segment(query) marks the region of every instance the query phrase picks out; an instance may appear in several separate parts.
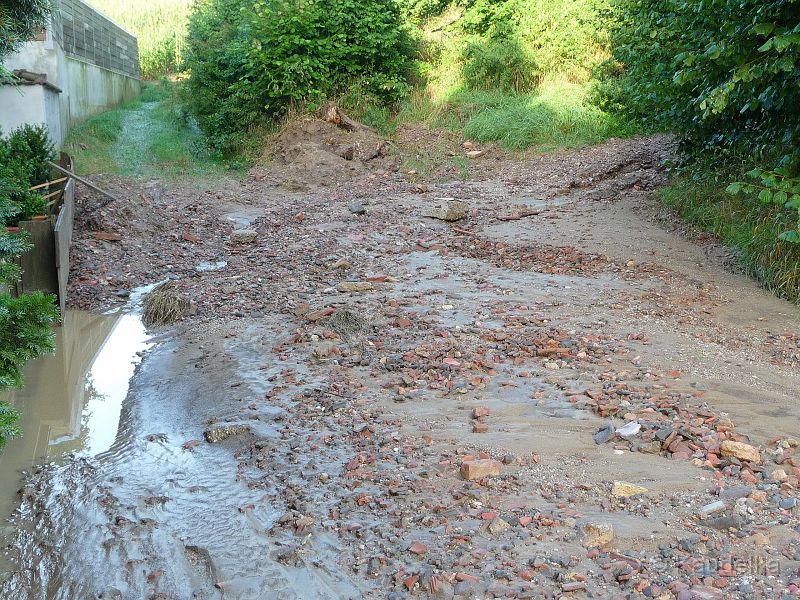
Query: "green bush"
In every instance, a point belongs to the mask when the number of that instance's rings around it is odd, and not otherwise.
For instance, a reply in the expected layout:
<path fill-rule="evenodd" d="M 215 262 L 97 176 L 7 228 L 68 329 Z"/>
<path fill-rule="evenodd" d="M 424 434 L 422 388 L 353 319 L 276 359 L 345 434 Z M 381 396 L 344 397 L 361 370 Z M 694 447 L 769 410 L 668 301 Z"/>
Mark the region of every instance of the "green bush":
<path fill-rule="evenodd" d="M 613 59 L 604 69 L 604 82 L 599 89 L 601 102 L 657 128 L 678 133 L 688 157 L 721 166 L 741 156 L 771 168 L 755 172 L 758 184 L 745 183 L 734 187 L 736 191 L 749 192 L 753 202 L 758 194 L 763 202 L 768 193 L 771 199 L 796 213 L 800 200 L 794 198 L 795 181 L 800 171 L 800 5 L 793 0 L 717 0 L 709 2 L 666 0 L 615 0 L 610 22 L 614 46 Z M 800 235 L 794 229 L 783 232 L 783 241 L 800 241 Z"/>
<path fill-rule="evenodd" d="M 536 63 L 526 55 L 525 51 L 515 39 L 492 39 L 487 41 L 467 43 L 464 53 L 464 64 L 463 71 L 464 83 L 469 89 L 498 90 L 509 92 L 527 92 L 535 89 L 539 79 L 539 73 Z"/>
<path fill-rule="evenodd" d="M 27 361 L 47 352 L 54 351 L 54 337 L 52 327 L 58 319 L 58 310 L 55 304 L 55 297 L 37 292 L 14 297 L 6 290 L 18 280 L 20 270 L 12 259 L 31 248 L 24 237 L 18 234 L 10 234 L 0 228 L 0 390 L 21 386 L 23 381 L 22 372 Z M 20 433 L 14 425 L 18 413 L 0 401 L 0 448 L 4 445 L 7 438 Z M 0 201 L 0 213 L 3 207 Z"/>
<path fill-rule="evenodd" d="M 615 10 L 612 14 L 613 63 L 607 66 L 607 83 L 602 89 L 604 101 L 660 128 L 674 131 L 681 135 L 687 149 L 696 153 L 727 151 L 767 157 L 780 155 L 782 164 L 797 164 L 800 156 L 800 6 L 794 0 L 718 0 L 711 2 L 652 0 L 615 0 Z"/>
<path fill-rule="evenodd" d="M 191 76 L 185 87 L 185 100 L 216 150 L 226 152 L 234 149 L 249 129 L 260 122 L 282 115 L 293 105 L 320 102 L 357 84 L 379 102 L 394 103 L 409 91 L 407 80 L 412 64 L 413 46 L 394 0 L 279 0 L 272 2 L 261 0 L 200 0 L 190 20 L 185 64 Z"/>
<path fill-rule="evenodd" d="M 29 219 L 34 216 L 46 212 L 46 201 L 42 194 L 28 189 L 49 179 L 49 167 L 46 161 L 55 159 L 55 151 L 45 128 L 41 126 L 26 125 L 15 130 L 7 137 L 0 136 L 0 226 L 15 225 L 18 221 Z"/>

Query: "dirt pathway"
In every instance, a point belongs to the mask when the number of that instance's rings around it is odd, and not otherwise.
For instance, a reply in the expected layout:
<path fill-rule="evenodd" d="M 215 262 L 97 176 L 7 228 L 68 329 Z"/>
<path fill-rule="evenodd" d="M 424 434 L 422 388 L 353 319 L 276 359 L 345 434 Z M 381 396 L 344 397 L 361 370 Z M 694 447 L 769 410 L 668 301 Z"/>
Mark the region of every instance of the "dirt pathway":
<path fill-rule="evenodd" d="M 98 206 L 99 198 L 84 197 L 75 251 L 72 304 L 84 308 L 103 308 L 135 286 L 169 277 L 194 301 L 198 314 L 161 331 L 136 372 L 114 447 L 96 458 L 42 471 L 27 484 L 15 523 L 21 528 L 11 552 L 20 569 L 0 587 L 3 598 L 506 598 L 780 598 L 797 592 L 800 557 L 796 449 L 800 311 L 723 268 L 730 258 L 714 244 L 673 234 L 649 195 L 664 180 L 660 164 L 673 151 L 667 138 L 612 141 L 597 147 L 512 161 L 491 148 L 473 162 L 470 181 L 450 181 L 446 160 L 439 181 L 409 181 L 397 152 L 433 152 L 419 129 L 400 135 L 400 148 L 384 153 L 370 134 L 347 135 L 314 121 L 283 134 L 275 162 L 242 181 L 219 182 L 205 189 L 104 178 L 129 204 Z M 422 215 L 449 204 L 451 198 L 469 203 L 466 218 L 451 223 Z M 231 229 L 254 229 L 254 242 L 232 243 Z M 95 231 L 120 232 L 120 242 L 97 241 Z M 443 145 L 456 155 L 464 150 L 446 136 Z"/>

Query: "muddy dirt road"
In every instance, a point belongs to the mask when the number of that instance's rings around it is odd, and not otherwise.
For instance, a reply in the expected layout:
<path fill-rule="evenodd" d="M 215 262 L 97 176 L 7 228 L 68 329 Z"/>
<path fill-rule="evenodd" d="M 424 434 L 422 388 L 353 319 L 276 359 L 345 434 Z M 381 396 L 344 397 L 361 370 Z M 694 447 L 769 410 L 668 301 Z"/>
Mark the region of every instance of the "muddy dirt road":
<path fill-rule="evenodd" d="M 422 181 L 398 168 L 400 152 L 426 152 L 424 143 L 379 153 L 369 137 L 353 140 L 325 124 L 307 123 L 278 144 L 278 159 L 242 180 L 201 185 L 98 179 L 130 200 L 122 207 L 84 196 L 74 257 L 72 306 L 97 310 L 113 304 L 137 286 L 171 277 L 196 306 L 196 314 L 173 326 L 153 330 L 152 345 L 134 375 L 112 449 L 94 458 L 42 470 L 26 483 L 14 522 L 19 531 L 7 551 L 16 569 L 0 586 L 0 597 L 41 599 L 540 598 L 782 598 L 798 593 L 800 558 L 797 437 L 800 311 L 726 269 L 732 257 L 706 239 L 677 234 L 650 196 L 664 178 L 661 163 L 673 151 L 667 138 L 612 141 L 596 147 L 510 161 L 491 148 L 470 163 L 470 178 L 459 181 L 446 167 Z M 425 215 L 460 209 L 452 200 L 468 203 L 465 218 L 450 222 Z M 254 239 L 235 244 L 231 230 L 254 230 Z M 96 231 L 119 233 L 120 241 L 98 241 Z M 464 153 L 457 140 L 444 140 L 451 153 Z"/>

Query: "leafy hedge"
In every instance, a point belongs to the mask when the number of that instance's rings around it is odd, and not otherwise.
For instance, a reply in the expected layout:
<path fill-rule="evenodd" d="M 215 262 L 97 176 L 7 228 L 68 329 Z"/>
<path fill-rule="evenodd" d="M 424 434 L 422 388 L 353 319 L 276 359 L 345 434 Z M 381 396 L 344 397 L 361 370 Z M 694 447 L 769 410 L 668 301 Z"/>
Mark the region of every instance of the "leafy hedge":
<path fill-rule="evenodd" d="M 603 89 L 606 101 L 614 103 L 623 110 L 658 127 L 680 133 L 689 151 L 697 152 L 725 150 L 776 158 L 780 163 L 796 165 L 800 156 L 800 6 L 795 0 L 711 0 L 695 1 L 657 0 L 615 0 L 611 23 L 613 52 L 612 77 Z"/>
<path fill-rule="evenodd" d="M 736 160 L 767 166 L 749 172 L 750 181 L 730 185 L 729 192 L 756 194 L 761 202 L 776 204 L 795 215 L 795 221 L 800 221 L 800 83 L 800 4 L 794 0 L 714 0 L 692 1 L 660 0 L 614 0 L 611 24 L 614 59 L 607 67 L 606 80 L 600 89 L 603 101 L 652 126 L 678 133 L 689 156 L 703 159 L 703 163 Z M 781 235 L 784 241 L 800 241 L 800 236 L 794 228 Z"/>
<path fill-rule="evenodd" d="M 250 128 L 267 118 L 279 116 L 295 104 L 315 103 L 356 86 L 379 101 L 391 103 L 403 96 L 409 89 L 407 80 L 412 64 L 413 46 L 395 0 L 200 0 L 190 20 L 185 65 L 190 74 L 185 90 L 185 100 L 216 150 L 226 152 L 232 150 Z"/>

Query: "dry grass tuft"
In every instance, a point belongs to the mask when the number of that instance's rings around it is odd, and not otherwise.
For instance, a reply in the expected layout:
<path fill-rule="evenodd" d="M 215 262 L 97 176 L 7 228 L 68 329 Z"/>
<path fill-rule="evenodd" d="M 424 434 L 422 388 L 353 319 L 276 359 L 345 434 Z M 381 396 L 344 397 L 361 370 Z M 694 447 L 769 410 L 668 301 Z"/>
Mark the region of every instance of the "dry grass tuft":
<path fill-rule="evenodd" d="M 143 322 L 148 327 L 164 325 L 173 323 L 192 313 L 193 308 L 191 302 L 180 295 L 173 281 L 168 281 L 157 286 L 144 300 Z"/>
<path fill-rule="evenodd" d="M 366 319 L 346 309 L 339 309 L 326 320 L 325 325 L 331 330 L 337 333 L 346 339 L 354 337 L 366 333 L 369 329 L 369 324 Z"/>

